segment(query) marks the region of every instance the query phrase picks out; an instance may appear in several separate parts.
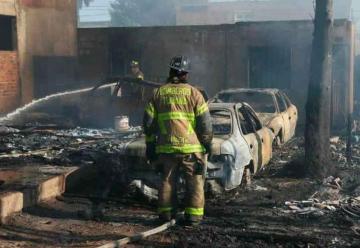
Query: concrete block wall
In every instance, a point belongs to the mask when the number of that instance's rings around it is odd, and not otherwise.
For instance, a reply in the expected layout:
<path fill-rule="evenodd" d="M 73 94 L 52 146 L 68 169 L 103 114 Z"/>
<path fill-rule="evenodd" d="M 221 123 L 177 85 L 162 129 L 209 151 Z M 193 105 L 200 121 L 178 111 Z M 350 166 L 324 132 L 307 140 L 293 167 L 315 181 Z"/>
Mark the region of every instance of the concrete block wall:
<path fill-rule="evenodd" d="M 282 89 L 286 90 L 292 100 L 298 107 L 300 115 L 299 124 L 302 125 L 305 121 L 305 106 L 309 79 L 310 63 L 313 29 L 313 21 L 293 21 L 275 22 L 247 22 L 230 25 L 187 26 L 165 27 L 116 28 L 108 29 L 79 29 L 80 71 L 79 76 L 90 81 L 100 75 L 100 68 L 108 68 L 109 74 L 119 75 L 126 74 L 129 62 L 133 59 L 139 60 L 146 79 L 153 80 L 154 76 L 159 78 L 166 77 L 168 70 L 167 64 L 172 56 L 180 54 L 190 57 L 192 64 L 192 70 L 189 81 L 204 88 L 211 97 L 220 90 L 227 88 L 251 87 L 252 80 L 250 76 L 251 71 L 251 48 L 288 48 L 290 54 L 288 63 L 290 75 Z M 348 107 L 346 96 L 347 88 L 353 84 L 347 75 L 351 71 L 351 66 L 347 61 L 351 58 L 349 48 L 354 40 L 349 35 L 348 30 L 352 23 L 346 20 L 337 20 L 334 25 L 334 46 L 341 48 L 334 66 L 333 76 L 340 87 L 333 90 L 333 116 L 332 120 L 334 128 L 343 128 L 346 121 L 346 115 Z M 265 85 L 262 87 L 278 87 L 277 77 L 276 70 L 270 65 L 266 65 L 267 72 L 270 76 L 271 85 Z M 101 45 L 94 42 L 94 36 L 97 41 L 102 41 Z M 92 72 L 98 72 L 95 76 Z"/>
<path fill-rule="evenodd" d="M 17 52 L 5 51 L 0 51 L 0 114 L 8 112 L 18 107 L 19 101 L 20 92 L 19 81 L 18 58 Z"/>

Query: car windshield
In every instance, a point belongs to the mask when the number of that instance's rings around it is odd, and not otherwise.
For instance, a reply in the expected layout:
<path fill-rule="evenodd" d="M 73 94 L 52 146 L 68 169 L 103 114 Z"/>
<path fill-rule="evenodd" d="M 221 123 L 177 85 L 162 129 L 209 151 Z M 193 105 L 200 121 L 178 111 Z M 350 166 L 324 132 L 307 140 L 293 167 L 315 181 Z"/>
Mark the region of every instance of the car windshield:
<path fill-rule="evenodd" d="M 270 93 L 262 92 L 226 92 L 228 93 L 223 93 L 219 94 L 218 99 L 222 102 L 230 103 L 245 102 L 251 105 L 255 112 L 262 113 L 275 113 L 276 111 L 273 98 L 271 94 Z"/>
<path fill-rule="evenodd" d="M 231 114 L 229 111 L 223 110 L 212 110 L 210 112 L 212 119 L 213 129 L 214 135 L 226 135 L 231 134 L 232 128 Z"/>

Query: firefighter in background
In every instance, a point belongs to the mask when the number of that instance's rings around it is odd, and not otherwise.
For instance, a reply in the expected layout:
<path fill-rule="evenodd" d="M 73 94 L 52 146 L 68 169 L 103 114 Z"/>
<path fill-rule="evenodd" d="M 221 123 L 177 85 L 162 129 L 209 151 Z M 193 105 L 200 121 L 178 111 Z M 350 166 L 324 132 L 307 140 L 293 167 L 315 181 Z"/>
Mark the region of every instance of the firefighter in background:
<path fill-rule="evenodd" d="M 144 87 L 134 82 L 129 82 L 124 84 L 121 88 L 121 96 L 126 107 L 126 110 L 123 110 L 123 114 L 129 116 L 130 123 L 132 126 L 136 126 L 141 125 L 143 110 L 144 110 L 143 106 L 144 106 L 145 91 Z M 144 75 L 140 69 L 140 65 L 138 61 L 134 60 L 130 62 L 130 69 L 129 73 L 127 77 L 139 80 L 144 80 Z"/>
<path fill-rule="evenodd" d="M 144 80 L 144 75 L 142 71 L 140 69 L 140 65 L 138 61 L 133 60 L 130 65 L 131 71 L 131 77 L 136 78 L 134 79 Z M 144 87 L 137 85 L 131 84 L 132 92 L 132 96 L 142 100 L 144 99 Z M 138 116 L 142 116 L 141 114 Z"/>
<path fill-rule="evenodd" d="M 141 89 L 143 88 L 138 85 L 137 85 L 134 83 L 125 83 L 121 88 L 121 96 L 124 97 L 129 97 L 134 98 L 134 97 L 138 99 L 143 90 Z M 144 80 L 144 75 L 140 69 L 140 65 L 138 61 L 133 60 L 130 64 L 130 72 L 126 77 L 140 80 Z"/>
<path fill-rule="evenodd" d="M 172 58 L 169 66 L 170 70 L 169 77 L 166 84 L 162 86 L 157 90 L 145 109 L 143 124 L 146 137 L 146 154 L 148 159 L 156 164 L 161 173 L 162 179 L 159 195 L 158 209 L 159 217 L 162 221 L 168 221 L 176 216 L 177 210 L 177 192 L 176 188 L 180 173 L 184 174 L 186 187 L 185 206 L 185 221 L 190 225 L 201 223 L 204 213 L 204 187 L 206 164 L 206 156 L 210 151 L 211 143 L 213 135 L 212 128 L 211 119 L 208 106 L 202 94 L 194 87 L 187 82 L 187 78 L 190 66 L 188 59 L 182 56 Z"/>
<path fill-rule="evenodd" d="M 142 80 L 144 80 L 144 75 L 142 71 L 140 69 L 140 65 L 138 61 L 133 60 L 130 65 L 131 71 L 131 77 Z"/>

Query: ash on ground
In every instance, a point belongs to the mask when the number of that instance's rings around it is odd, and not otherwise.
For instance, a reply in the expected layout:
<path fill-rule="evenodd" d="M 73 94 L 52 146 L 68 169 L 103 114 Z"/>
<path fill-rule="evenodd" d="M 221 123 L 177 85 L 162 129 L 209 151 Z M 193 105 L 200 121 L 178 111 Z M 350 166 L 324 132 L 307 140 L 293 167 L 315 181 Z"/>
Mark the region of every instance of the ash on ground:
<path fill-rule="evenodd" d="M 360 152 L 360 144 L 355 143 L 353 151 L 354 159 L 350 165 L 344 160 L 346 149 L 344 138 L 331 139 L 332 158 L 339 172 L 320 181 L 299 177 L 298 170 L 301 163 L 293 161 L 301 161 L 304 154 L 304 138 L 295 138 L 281 148 L 275 149 L 272 163 L 254 177 L 250 186 L 245 186 L 218 196 L 208 198 L 206 204 L 206 218 L 201 226 L 191 228 L 177 227 L 136 243 L 131 247 L 319 247 L 360 247 L 360 165 L 356 157 Z M 137 195 L 132 195 L 115 199 L 102 200 L 103 208 L 102 218 L 94 221 L 86 215 L 79 215 L 79 211 L 83 213 L 91 213 L 93 201 L 73 196 L 65 196 L 52 201 L 43 203 L 12 217 L 8 225 L 0 227 L 0 247 L 92 247 L 157 226 L 155 206 Z M 79 128 L 72 130 L 7 130 L 0 134 L 0 166 L 12 166 L 24 163 L 30 164 L 75 165 L 103 164 L 106 157 L 111 168 L 129 141 L 141 134 L 141 129 L 136 129 L 126 134 L 117 133 L 111 130 L 92 130 Z"/>

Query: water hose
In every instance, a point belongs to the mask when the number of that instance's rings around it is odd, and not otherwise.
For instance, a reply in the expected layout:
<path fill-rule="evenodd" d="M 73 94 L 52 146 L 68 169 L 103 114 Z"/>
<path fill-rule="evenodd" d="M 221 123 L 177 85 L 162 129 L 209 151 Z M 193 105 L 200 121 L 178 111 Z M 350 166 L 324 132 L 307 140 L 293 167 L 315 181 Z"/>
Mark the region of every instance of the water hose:
<path fill-rule="evenodd" d="M 161 225 L 153 229 L 128 237 L 109 243 L 98 247 L 99 248 L 117 248 L 122 247 L 127 244 L 129 243 L 138 241 L 150 236 L 164 231 L 168 229 L 176 224 L 176 220 L 174 219 L 172 219 L 172 220 Z"/>

